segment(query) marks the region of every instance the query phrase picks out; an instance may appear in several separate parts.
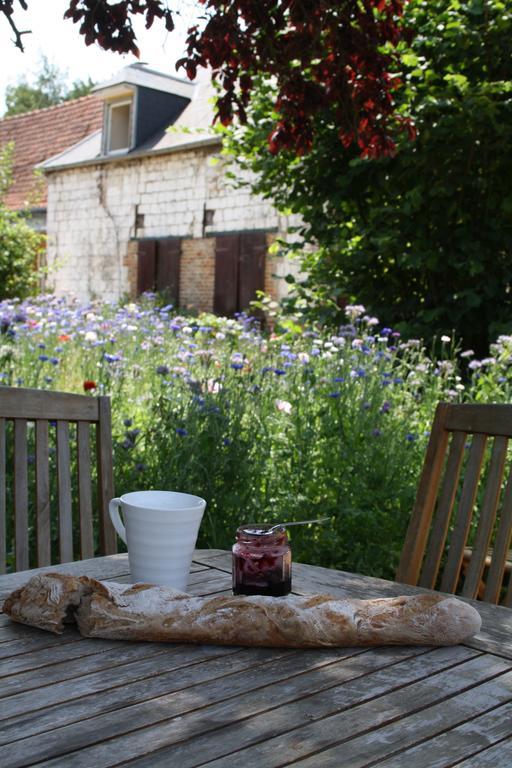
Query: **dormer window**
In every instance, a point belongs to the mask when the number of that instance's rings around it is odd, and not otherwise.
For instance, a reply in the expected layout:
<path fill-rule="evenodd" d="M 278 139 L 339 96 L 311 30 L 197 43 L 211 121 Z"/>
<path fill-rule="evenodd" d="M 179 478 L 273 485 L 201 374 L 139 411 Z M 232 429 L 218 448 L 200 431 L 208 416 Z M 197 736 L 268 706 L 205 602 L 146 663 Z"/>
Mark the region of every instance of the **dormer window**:
<path fill-rule="evenodd" d="M 106 122 L 105 153 L 108 154 L 127 151 L 132 147 L 132 99 L 109 103 L 107 107 Z"/>

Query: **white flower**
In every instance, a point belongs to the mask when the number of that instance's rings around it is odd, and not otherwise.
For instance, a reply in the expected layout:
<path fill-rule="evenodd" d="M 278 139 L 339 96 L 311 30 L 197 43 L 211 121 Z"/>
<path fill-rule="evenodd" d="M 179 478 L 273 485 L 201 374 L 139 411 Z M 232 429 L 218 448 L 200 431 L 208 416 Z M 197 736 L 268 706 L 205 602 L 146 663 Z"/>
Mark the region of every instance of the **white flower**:
<path fill-rule="evenodd" d="M 84 339 L 87 341 L 93 342 L 97 340 L 98 337 L 96 332 L 94 331 L 87 331 L 84 336 Z"/>
<path fill-rule="evenodd" d="M 310 359 L 309 355 L 305 352 L 300 352 L 299 351 L 298 356 L 299 361 L 305 364 L 309 363 Z"/>
<path fill-rule="evenodd" d="M 465 358 L 471 357 L 475 354 L 473 350 L 469 349 L 468 350 L 461 352 L 460 357 Z"/>
<path fill-rule="evenodd" d="M 225 334 L 221 332 L 217 332 L 215 335 L 215 338 L 220 341 L 222 341 L 226 338 Z"/>
<path fill-rule="evenodd" d="M 443 335 L 440 340 L 444 343 L 447 343 L 451 341 L 451 337 L 447 336 L 448 335 Z"/>
<path fill-rule="evenodd" d="M 364 314 L 366 310 L 363 305 L 347 305 L 345 308 L 345 313 L 352 321 Z"/>
<path fill-rule="evenodd" d="M 207 384 L 207 389 L 208 393 L 213 394 L 218 394 L 218 393 L 222 387 L 222 386 L 219 381 L 212 379 L 208 379 Z"/>
<path fill-rule="evenodd" d="M 288 415 L 291 413 L 292 409 L 292 404 L 289 402 L 284 400 L 276 399 L 275 402 L 276 407 L 280 412 L 284 412 Z"/>
<path fill-rule="evenodd" d="M 187 335 L 191 335 L 193 333 L 193 329 L 189 326 L 185 326 L 182 328 L 182 332 Z"/>

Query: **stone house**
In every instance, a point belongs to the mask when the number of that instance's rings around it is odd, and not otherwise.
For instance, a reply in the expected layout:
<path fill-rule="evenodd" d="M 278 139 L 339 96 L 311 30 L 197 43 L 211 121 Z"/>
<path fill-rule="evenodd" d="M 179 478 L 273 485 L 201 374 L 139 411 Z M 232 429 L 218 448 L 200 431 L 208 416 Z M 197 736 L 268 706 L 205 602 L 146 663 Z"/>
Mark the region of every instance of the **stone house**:
<path fill-rule="evenodd" d="M 94 297 L 110 300 L 137 295 L 146 290 L 165 290 L 170 300 L 179 307 L 228 314 L 247 308 L 257 289 L 262 289 L 277 299 L 285 293 L 287 284 L 282 278 L 293 269 L 283 257 L 269 254 L 268 249 L 275 237 L 286 232 L 289 222 L 278 214 L 270 202 L 251 195 L 249 190 L 234 189 L 227 181 L 223 163 L 219 158 L 221 139 L 212 130 L 212 91 L 209 78 L 193 83 L 159 73 L 137 64 L 124 68 L 115 78 L 96 87 L 93 97 L 102 104 L 101 126 L 39 165 L 47 181 L 47 210 L 49 285 L 59 294 L 70 293 L 84 300 Z"/>

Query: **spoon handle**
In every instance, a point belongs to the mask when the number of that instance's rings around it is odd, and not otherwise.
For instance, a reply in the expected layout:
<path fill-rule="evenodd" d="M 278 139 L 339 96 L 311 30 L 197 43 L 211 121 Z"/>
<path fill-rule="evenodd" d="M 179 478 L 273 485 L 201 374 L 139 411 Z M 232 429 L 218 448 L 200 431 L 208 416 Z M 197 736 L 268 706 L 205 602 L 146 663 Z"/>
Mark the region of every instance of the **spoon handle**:
<path fill-rule="evenodd" d="M 298 521 L 289 522 L 281 523 L 275 525 L 270 528 L 269 531 L 272 531 L 278 528 L 282 527 L 286 527 L 294 525 L 301 525 L 318 523 L 322 523 L 327 521 L 331 518 L 327 517 L 317 519 Z"/>

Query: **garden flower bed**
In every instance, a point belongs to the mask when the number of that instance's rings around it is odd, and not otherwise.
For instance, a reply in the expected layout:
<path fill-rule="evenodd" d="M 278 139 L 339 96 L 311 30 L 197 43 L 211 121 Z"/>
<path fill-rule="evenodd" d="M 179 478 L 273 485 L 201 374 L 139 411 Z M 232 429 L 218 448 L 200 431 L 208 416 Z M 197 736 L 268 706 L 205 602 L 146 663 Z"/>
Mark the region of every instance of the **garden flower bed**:
<path fill-rule="evenodd" d="M 277 324 L 273 333 L 262 332 L 256 322 L 246 317 L 225 320 L 208 314 L 195 318 L 181 316 L 147 296 L 139 303 L 82 306 L 49 296 L 22 302 L 0 302 L 0 384 L 110 395 L 112 399 L 116 495 L 139 488 L 178 489 L 203 496 L 208 502 L 198 545 L 229 548 L 239 523 L 331 517 L 328 525 L 292 531 L 293 559 L 386 577 L 394 573 L 415 492 L 425 446 L 436 403 L 441 400 L 508 401 L 509 393 L 508 370 L 512 340 L 501 336 L 487 361 L 474 361 L 469 350 L 458 355 L 448 337 L 443 337 L 441 359 L 431 359 L 419 341 L 402 342 L 393 329 L 383 328 L 359 306 L 348 308 L 350 323 L 333 333 L 289 323 Z M 469 379 L 463 384 L 459 368 L 469 362 Z"/>

